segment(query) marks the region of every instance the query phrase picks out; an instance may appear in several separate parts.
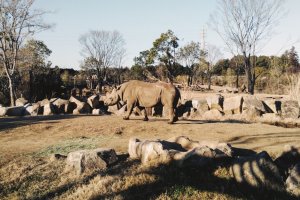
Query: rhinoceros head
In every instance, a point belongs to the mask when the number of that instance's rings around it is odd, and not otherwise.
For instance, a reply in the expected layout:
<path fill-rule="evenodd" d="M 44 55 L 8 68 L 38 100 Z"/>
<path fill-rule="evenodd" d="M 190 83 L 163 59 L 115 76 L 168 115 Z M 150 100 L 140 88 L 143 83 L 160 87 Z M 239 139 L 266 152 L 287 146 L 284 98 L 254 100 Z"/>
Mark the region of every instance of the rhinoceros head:
<path fill-rule="evenodd" d="M 117 104 L 120 100 L 120 96 L 118 95 L 118 91 L 115 89 L 113 89 L 111 93 L 106 94 L 106 99 L 105 97 L 104 104 L 107 106 L 111 106 Z"/>

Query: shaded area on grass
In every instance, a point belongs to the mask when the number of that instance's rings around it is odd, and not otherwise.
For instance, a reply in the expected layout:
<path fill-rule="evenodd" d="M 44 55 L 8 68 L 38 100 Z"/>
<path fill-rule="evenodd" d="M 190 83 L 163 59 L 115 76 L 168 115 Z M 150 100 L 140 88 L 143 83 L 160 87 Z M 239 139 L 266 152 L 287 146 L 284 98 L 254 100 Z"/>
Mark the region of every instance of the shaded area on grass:
<path fill-rule="evenodd" d="M 101 171 L 96 171 L 75 178 L 64 172 L 63 173 L 64 162 L 48 162 L 37 160 L 36 166 L 24 171 L 25 175 L 20 179 L 16 179 L 12 182 L 7 183 L 1 186 L 0 196 L 9 198 L 15 193 L 19 198 L 26 199 L 50 199 L 54 198 L 63 199 L 68 197 L 72 198 L 107 199 L 112 199 L 121 197 L 123 199 L 164 199 L 168 198 L 173 199 L 239 199 L 297 199 L 283 190 L 285 186 L 282 186 L 282 190 L 263 187 L 253 187 L 245 184 L 237 183 L 230 173 L 228 168 L 232 165 L 232 160 L 222 161 L 222 164 L 213 162 L 207 167 L 188 167 L 178 168 L 174 163 L 166 164 L 152 164 L 148 166 L 141 165 L 140 161 L 136 160 L 127 159 L 128 155 L 119 155 L 119 161 L 116 165 L 110 166 L 107 170 Z M 105 190 L 97 189 L 99 181 L 111 178 L 111 182 L 106 186 Z M 254 169 L 250 169 L 254 178 L 259 179 Z M 61 182 L 60 179 L 66 179 Z M 152 177 L 151 180 L 147 177 Z"/>

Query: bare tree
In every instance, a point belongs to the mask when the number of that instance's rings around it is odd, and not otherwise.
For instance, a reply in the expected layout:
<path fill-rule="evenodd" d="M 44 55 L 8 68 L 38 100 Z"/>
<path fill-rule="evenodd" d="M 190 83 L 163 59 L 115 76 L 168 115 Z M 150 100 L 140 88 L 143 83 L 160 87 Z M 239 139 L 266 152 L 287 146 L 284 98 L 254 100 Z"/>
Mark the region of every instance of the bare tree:
<path fill-rule="evenodd" d="M 202 56 L 203 54 L 203 58 L 204 64 L 202 65 L 206 66 L 206 73 L 208 81 L 208 90 L 212 89 L 211 88 L 211 79 L 213 70 L 218 60 L 219 62 L 220 58 L 221 60 L 222 54 L 219 48 L 213 45 L 208 44 L 206 49 L 205 52 L 201 52 Z"/>
<path fill-rule="evenodd" d="M 254 90 L 255 82 L 257 77 L 255 73 L 255 61 L 251 59 L 256 55 L 257 51 L 260 47 L 262 41 L 269 38 L 282 14 L 283 9 L 282 6 L 285 0 L 219 0 L 218 4 L 218 8 L 216 12 L 212 14 L 209 25 L 216 31 L 226 44 L 233 55 L 242 55 L 243 57 L 244 67 L 248 82 L 248 92 L 254 95 Z"/>
<path fill-rule="evenodd" d="M 14 99 L 15 99 L 14 92 L 14 84 L 15 72 L 18 65 L 18 57 L 19 51 L 22 46 L 24 41 L 38 31 L 44 30 L 50 27 L 42 21 L 42 17 L 45 13 L 44 11 L 33 9 L 32 6 L 35 0 L 0 0 L 0 61 L 3 65 L 9 83 L 10 97 L 10 103 L 12 106 L 15 104 Z"/>
<path fill-rule="evenodd" d="M 97 75 L 99 80 L 100 88 L 105 80 L 106 82 L 106 72 L 108 67 L 118 67 L 124 56 L 125 52 L 125 42 L 121 34 L 117 31 L 109 32 L 111 31 L 100 31 L 94 30 L 85 34 L 80 37 L 79 41 L 82 46 L 82 54 L 85 58 L 85 60 L 89 59 L 89 68 L 97 71 Z M 82 67 L 84 68 L 84 64 Z"/>

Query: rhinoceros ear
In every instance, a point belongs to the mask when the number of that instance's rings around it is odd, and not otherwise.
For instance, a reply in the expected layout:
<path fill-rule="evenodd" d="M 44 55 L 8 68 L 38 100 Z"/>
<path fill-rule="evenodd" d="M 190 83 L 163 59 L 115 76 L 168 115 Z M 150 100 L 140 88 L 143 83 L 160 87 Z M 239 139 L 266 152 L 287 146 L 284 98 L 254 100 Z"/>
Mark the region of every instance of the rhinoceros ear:
<path fill-rule="evenodd" d="M 121 87 L 121 85 L 120 85 L 116 87 L 116 90 L 119 90 Z"/>

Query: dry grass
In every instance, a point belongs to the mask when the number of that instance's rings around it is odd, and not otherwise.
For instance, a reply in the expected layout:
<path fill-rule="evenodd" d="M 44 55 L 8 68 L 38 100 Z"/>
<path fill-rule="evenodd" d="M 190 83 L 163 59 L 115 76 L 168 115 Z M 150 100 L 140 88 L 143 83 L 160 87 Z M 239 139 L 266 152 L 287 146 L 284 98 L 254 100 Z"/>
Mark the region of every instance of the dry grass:
<path fill-rule="evenodd" d="M 298 74 L 296 75 L 292 75 L 288 76 L 289 84 L 289 94 L 291 99 L 297 101 L 299 104 L 300 106 L 300 75 Z"/>
<path fill-rule="evenodd" d="M 105 171 L 99 171 L 89 174 L 83 174 L 80 178 L 64 172 L 64 162 L 49 162 L 44 159 L 34 159 L 30 160 L 31 164 L 28 168 L 21 167 L 25 164 L 20 163 L 16 174 L 8 176 L 1 177 L 1 184 L 2 186 L 0 194 L 2 199 L 104 199 L 292 199 L 293 197 L 283 192 L 263 190 L 241 185 L 235 182 L 230 174 L 227 166 L 220 167 L 212 166 L 209 168 L 179 168 L 172 165 L 155 165 L 145 166 L 134 160 L 129 160 L 123 161 Z M 11 167 L 10 163 L 7 167 Z M 15 161 L 14 164 L 19 163 Z"/>

